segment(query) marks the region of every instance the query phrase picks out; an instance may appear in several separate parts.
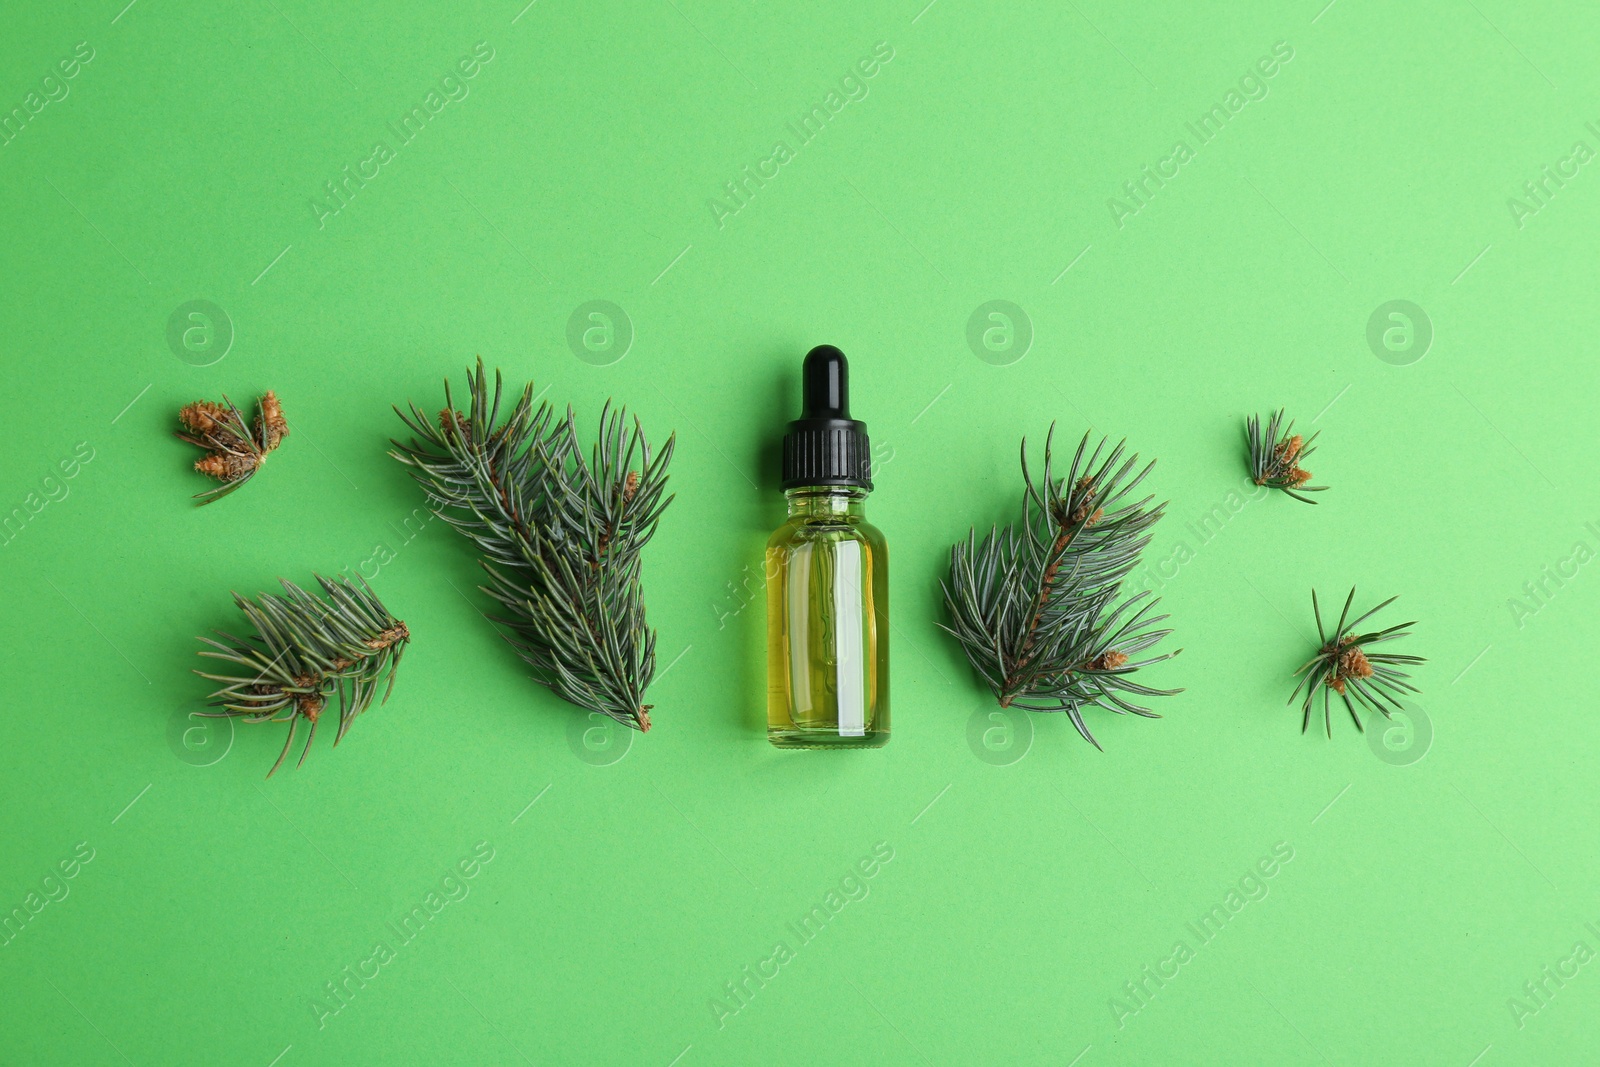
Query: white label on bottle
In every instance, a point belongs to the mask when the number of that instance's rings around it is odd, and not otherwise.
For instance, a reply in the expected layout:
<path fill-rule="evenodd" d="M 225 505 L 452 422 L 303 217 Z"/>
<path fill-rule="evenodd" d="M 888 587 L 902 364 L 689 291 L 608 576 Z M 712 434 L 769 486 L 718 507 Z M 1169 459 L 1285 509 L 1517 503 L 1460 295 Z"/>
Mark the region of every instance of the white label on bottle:
<path fill-rule="evenodd" d="M 837 544 L 834 555 L 833 616 L 834 620 L 838 735 L 844 737 L 862 737 L 865 732 L 865 668 L 863 623 L 864 599 L 862 588 L 863 552 L 860 542 L 844 541 Z"/>

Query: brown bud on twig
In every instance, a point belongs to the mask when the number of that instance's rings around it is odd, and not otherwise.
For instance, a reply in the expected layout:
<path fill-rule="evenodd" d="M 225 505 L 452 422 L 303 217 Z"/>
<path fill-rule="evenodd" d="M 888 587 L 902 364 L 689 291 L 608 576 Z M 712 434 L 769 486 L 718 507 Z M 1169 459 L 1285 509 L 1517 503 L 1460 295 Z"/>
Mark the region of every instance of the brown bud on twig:
<path fill-rule="evenodd" d="M 1086 523 L 1091 524 L 1101 517 L 1102 511 L 1094 507 L 1093 503 L 1097 493 L 1091 477 L 1085 476 L 1078 480 L 1076 487 L 1080 494 L 1080 500 L 1069 516 L 1071 524 L 1076 525 Z"/>
<path fill-rule="evenodd" d="M 472 438 L 469 425 L 463 418 L 459 411 L 452 409 L 442 409 L 439 415 L 439 421 L 441 429 L 447 437 L 453 434 L 466 442 L 470 442 Z"/>
<path fill-rule="evenodd" d="M 1357 647 L 1347 648 L 1340 656 L 1338 670 L 1343 677 L 1364 678 L 1372 677 L 1374 670 L 1361 648 Z"/>
<path fill-rule="evenodd" d="M 179 411 L 179 420 L 182 425 L 195 433 L 204 435 L 211 434 L 222 428 L 227 409 L 213 402 L 201 400 L 185 406 Z"/>
<path fill-rule="evenodd" d="M 408 640 L 410 636 L 409 631 L 404 622 L 399 622 L 394 626 L 385 630 L 366 642 L 367 647 L 376 651 L 385 649 L 400 641 Z"/>
<path fill-rule="evenodd" d="M 257 455 L 251 453 L 214 451 L 195 463 L 194 470 L 225 482 L 229 482 L 239 480 L 256 469 L 260 461 Z"/>
<path fill-rule="evenodd" d="M 309 721 L 315 724 L 326 704 L 325 698 L 318 693 L 300 694 L 296 699 L 296 709 L 298 713 Z"/>
<path fill-rule="evenodd" d="M 259 400 L 259 411 L 256 421 L 256 434 L 262 451 L 269 452 L 277 448 L 283 438 L 289 434 L 289 429 L 283 414 L 281 405 L 274 392 L 269 390 Z"/>

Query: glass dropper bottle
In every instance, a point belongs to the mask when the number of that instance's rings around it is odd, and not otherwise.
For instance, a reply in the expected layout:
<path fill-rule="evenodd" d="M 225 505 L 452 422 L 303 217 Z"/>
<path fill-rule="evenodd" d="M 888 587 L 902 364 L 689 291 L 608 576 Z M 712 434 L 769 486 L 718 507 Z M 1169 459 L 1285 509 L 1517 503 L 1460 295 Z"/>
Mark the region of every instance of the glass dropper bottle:
<path fill-rule="evenodd" d="M 783 447 L 783 481 L 789 517 L 769 539 L 766 552 L 768 623 L 768 738 L 781 748 L 868 748 L 884 746 L 889 739 L 888 602 L 887 545 L 881 532 L 864 519 L 864 503 L 872 488 L 870 446 L 865 424 L 849 418 L 847 362 L 841 350 L 825 344 L 810 350 L 803 364 L 803 412 L 789 427 Z"/>

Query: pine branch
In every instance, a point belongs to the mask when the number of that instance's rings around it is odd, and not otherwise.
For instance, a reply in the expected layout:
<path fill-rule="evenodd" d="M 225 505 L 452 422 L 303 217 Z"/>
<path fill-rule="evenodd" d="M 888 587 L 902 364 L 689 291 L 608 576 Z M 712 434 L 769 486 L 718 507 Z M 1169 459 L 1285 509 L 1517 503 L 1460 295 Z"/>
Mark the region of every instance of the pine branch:
<path fill-rule="evenodd" d="M 1160 717 L 1131 699 L 1180 692 L 1150 688 L 1133 680 L 1136 671 L 1177 654 L 1143 655 L 1171 631 L 1153 628 L 1168 616 L 1151 614 L 1157 602 L 1147 590 L 1119 601 L 1123 581 L 1135 566 L 1165 505 L 1129 498 L 1154 465 L 1138 468 L 1138 456 L 1126 455 L 1123 442 L 1108 449 L 1104 438 L 1087 456 L 1089 435 L 1081 440 L 1066 477 L 1056 477 L 1052 457 L 1053 425 L 1044 448 L 1042 477 L 1036 482 L 1029 469 L 1026 440 L 1021 448 L 1025 491 L 1021 524 L 992 530 L 980 543 L 974 533 L 952 547 L 950 577 L 942 584 L 951 623 L 942 627 L 959 641 L 970 662 L 1004 707 L 1066 713 L 1081 736 L 1098 747 L 1082 716 L 1084 707 L 1097 705 L 1113 712 Z"/>
<path fill-rule="evenodd" d="M 393 456 L 410 467 L 434 511 L 477 545 L 489 582 L 481 588 L 498 602 L 507 640 L 533 669 L 536 679 L 567 700 L 645 732 L 651 726 L 644 694 L 654 673 L 656 634 L 647 624 L 640 586 L 640 555 L 672 498 L 663 494 L 675 435 L 654 455 L 638 422 L 607 403 L 601 413 L 599 433 L 586 461 L 572 409 L 559 417 L 548 402 L 535 403 L 531 384 L 501 417 L 502 379 L 497 370 L 491 393 L 481 358 L 469 376 L 469 411 L 457 411 L 446 381 L 446 405 L 435 424 L 413 404 L 408 413 L 395 409 L 414 435 L 409 443 L 394 442 Z"/>
<path fill-rule="evenodd" d="M 224 711 L 201 713 L 212 717 L 242 717 L 248 722 L 289 722 L 284 748 L 268 774 L 269 778 L 287 757 L 302 719 L 311 725 L 298 764 L 303 764 L 330 696 L 337 695 L 339 723 L 335 746 L 358 716 L 367 709 L 385 677 L 384 702 L 393 688 L 395 673 L 410 635 L 405 623 L 391 615 L 364 581 L 358 586 L 343 577 L 315 577 L 329 598 L 327 602 L 283 579 L 284 595 L 262 594 L 256 603 L 234 592 L 234 599 L 256 632 L 242 639 L 218 630 L 221 641 L 199 638 L 216 651 L 200 651 L 201 655 L 236 665 L 242 674 L 195 673 L 224 685 L 211 695 L 211 705 Z"/>
<path fill-rule="evenodd" d="M 178 438 L 205 450 L 207 455 L 194 463 L 194 469 L 224 483 L 194 496 L 201 506 L 228 495 L 255 475 L 270 454 L 290 432 L 275 392 L 269 390 L 258 400 L 258 413 L 253 425 L 247 424 L 243 415 L 224 394 L 222 404 L 202 400 L 191 403 L 180 410 L 179 420 L 184 429 L 175 433 Z"/>
<path fill-rule="evenodd" d="M 1293 421 L 1280 429 L 1285 411 L 1280 409 L 1270 415 L 1264 433 L 1259 417 L 1249 416 L 1246 431 L 1251 476 L 1255 484 L 1281 490 L 1295 499 L 1312 504 L 1318 503 L 1302 493 L 1325 491 L 1329 487 L 1308 485 L 1312 473 L 1298 465 L 1314 451 L 1314 442 L 1319 433 L 1313 433 L 1309 439 L 1292 433 Z"/>
<path fill-rule="evenodd" d="M 1339 694 L 1359 732 L 1365 730 L 1356 709 L 1356 702 L 1391 718 L 1390 707 L 1402 709 L 1398 695 L 1420 691 L 1408 682 L 1410 676 L 1399 667 L 1424 663 L 1425 657 L 1373 651 L 1370 646 L 1410 636 L 1414 620 L 1369 633 L 1355 633 L 1355 627 L 1396 600 L 1392 597 L 1347 623 L 1356 589 L 1352 588 L 1334 630 L 1325 633 L 1314 589 L 1311 598 L 1321 646 L 1314 657 L 1294 673 L 1304 675 L 1289 699 L 1291 705 L 1304 690 L 1302 733 L 1309 729 L 1313 700 L 1319 686 L 1323 689 L 1325 730 L 1331 740 L 1330 694 Z"/>

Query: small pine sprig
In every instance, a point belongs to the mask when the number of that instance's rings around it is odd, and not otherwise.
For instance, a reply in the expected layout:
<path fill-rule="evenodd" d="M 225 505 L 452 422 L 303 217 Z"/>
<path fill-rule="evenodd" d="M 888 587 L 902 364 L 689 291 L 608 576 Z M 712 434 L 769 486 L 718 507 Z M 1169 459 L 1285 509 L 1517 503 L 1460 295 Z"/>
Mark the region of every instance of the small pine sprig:
<path fill-rule="evenodd" d="M 408 444 L 396 440 L 391 455 L 408 467 L 427 495 L 429 506 L 478 547 L 489 582 L 480 588 L 500 604 L 505 637 L 541 682 L 566 700 L 644 732 L 652 725 L 644 695 L 654 673 L 656 634 L 647 624 L 640 583 L 640 556 L 672 498 L 663 494 L 676 435 L 654 454 L 637 419 L 607 403 L 601 413 L 598 436 L 587 459 L 570 406 L 562 418 L 548 402 L 535 403 L 530 383 L 501 419 L 502 377 L 497 370 L 491 394 L 482 359 L 468 373 L 469 411 L 457 411 L 446 381 L 446 404 L 436 423 L 414 405 L 397 413 L 415 435 Z"/>
<path fill-rule="evenodd" d="M 280 402 L 270 389 L 258 400 L 258 412 L 253 424 L 247 424 L 243 415 L 224 394 L 221 404 L 202 400 L 191 403 L 180 410 L 179 420 L 184 429 L 175 433 L 178 438 L 206 450 L 207 455 L 194 464 L 195 470 L 219 480 L 224 484 L 195 495 L 200 506 L 229 494 L 254 476 L 271 452 L 275 450 L 289 431 Z"/>
<path fill-rule="evenodd" d="M 1311 597 L 1321 646 L 1314 657 L 1294 673 L 1304 675 L 1289 700 L 1290 705 L 1304 692 L 1302 733 L 1309 729 L 1313 700 L 1320 685 L 1323 693 L 1325 729 L 1331 739 L 1330 703 L 1333 692 L 1339 694 L 1359 732 L 1365 730 L 1354 703 L 1378 711 L 1387 718 L 1391 716 L 1390 706 L 1401 708 L 1396 694 L 1420 691 L 1408 682 L 1410 676 L 1399 667 L 1427 662 L 1424 657 L 1369 650 L 1374 645 L 1410 636 L 1414 620 L 1376 631 L 1357 634 L 1355 628 L 1398 598 L 1392 597 L 1358 617 L 1347 622 L 1356 589 L 1352 588 L 1337 623 L 1331 633 L 1324 630 L 1314 589 Z"/>
<path fill-rule="evenodd" d="M 954 636 L 1001 706 L 1044 712 L 1065 712 L 1083 738 L 1099 748 L 1082 715 L 1089 705 L 1155 719 L 1161 716 L 1128 698 L 1172 695 L 1182 690 L 1153 689 L 1134 680 L 1135 672 L 1181 652 L 1139 657 L 1172 631 L 1153 628 L 1168 616 L 1151 614 L 1158 601 L 1148 589 L 1121 600 L 1122 583 L 1151 539 L 1150 528 L 1162 515 L 1165 504 L 1151 505 L 1151 496 L 1129 503 L 1129 496 L 1155 464 L 1137 469 L 1138 455 L 1124 456 L 1125 442 L 1108 449 L 1105 438 L 1088 455 L 1089 434 L 1081 440 L 1066 477 L 1056 477 L 1052 458 L 1053 424 L 1044 446 L 1042 477 L 1036 483 L 1029 469 L 1026 439 L 1022 445 L 1022 470 L 1026 489 L 1020 526 L 1010 524 L 978 541 L 974 531 L 952 547 L 950 577 L 942 583 L 950 624 L 940 626 Z"/>
<path fill-rule="evenodd" d="M 1281 490 L 1298 500 L 1313 504 L 1318 503 L 1302 493 L 1325 491 L 1328 487 L 1307 484 L 1313 475 L 1299 465 L 1314 449 L 1313 443 L 1320 431 L 1307 438 L 1292 433 L 1293 421 L 1280 429 L 1285 411 L 1280 409 L 1270 415 L 1264 431 L 1260 419 L 1252 414 L 1247 421 L 1247 437 L 1250 471 L 1254 484 Z"/>
<path fill-rule="evenodd" d="M 319 575 L 315 578 L 329 598 L 324 600 L 283 579 L 284 594 L 262 594 L 256 602 L 234 592 L 233 597 L 255 631 L 243 639 L 218 630 L 221 641 L 199 638 L 213 649 L 199 654 L 236 665 L 240 674 L 195 673 L 224 685 L 211 695 L 211 705 L 223 711 L 199 713 L 213 717 L 237 717 L 251 723 L 288 721 L 289 727 L 282 752 L 268 773 L 268 778 L 281 766 L 294 741 L 299 723 L 304 719 L 310 727 L 299 762 L 302 766 L 330 697 L 337 696 L 339 721 L 335 746 L 358 716 L 367 709 L 385 678 L 384 702 L 392 691 L 396 669 L 411 635 L 405 623 L 391 615 L 363 579 L 358 586 L 345 577 L 326 578 Z"/>

